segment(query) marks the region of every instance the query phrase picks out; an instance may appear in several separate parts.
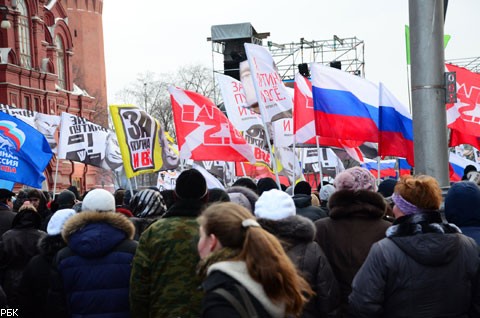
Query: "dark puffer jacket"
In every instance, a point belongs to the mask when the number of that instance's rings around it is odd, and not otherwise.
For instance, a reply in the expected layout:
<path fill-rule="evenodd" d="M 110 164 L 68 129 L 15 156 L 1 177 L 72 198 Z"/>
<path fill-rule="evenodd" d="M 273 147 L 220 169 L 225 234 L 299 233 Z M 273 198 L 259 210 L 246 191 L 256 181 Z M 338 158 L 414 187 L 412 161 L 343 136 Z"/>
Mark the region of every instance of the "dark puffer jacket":
<path fill-rule="evenodd" d="M 307 280 L 314 291 L 316 295 L 305 305 L 302 317 L 336 317 L 338 313 L 339 301 L 339 288 L 329 263 L 320 246 L 314 241 L 315 233 L 315 228 L 313 222 L 304 217 L 296 215 L 279 220 L 272 220 L 260 218 L 258 221 L 263 228 L 280 239 L 287 253 L 292 261 Z"/>
<path fill-rule="evenodd" d="M 52 292 L 49 296 L 50 307 L 58 311 L 51 316 L 59 316 L 66 304 L 70 317 L 130 317 L 129 300 L 129 284 L 132 260 L 138 243 L 133 240 L 135 229 L 133 225 L 124 215 L 113 212 L 102 213 L 94 212 L 81 212 L 71 217 L 64 225 L 62 235 L 68 246 L 59 251 L 54 261 L 54 265 L 57 269 L 59 274 L 52 282 Z M 65 304 L 60 303 L 62 294 L 66 295 Z"/>
<path fill-rule="evenodd" d="M 397 219 L 387 233 L 388 237 L 373 245 L 368 257 L 353 281 L 352 293 L 349 298 L 351 317 L 414 317 L 480 317 L 480 301 L 479 278 L 480 260 L 478 248 L 474 240 L 460 233 L 457 227 L 447 224 L 443 224 L 439 212 L 429 212 L 407 216 Z"/>
<path fill-rule="evenodd" d="M 347 190 L 341 190 L 333 193 L 328 202 L 330 217 L 324 218 L 315 222 L 317 232 L 315 240 L 322 248 L 329 261 L 340 287 L 343 312 L 348 308 L 348 296 L 351 291 L 351 282 L 366 258 L 372 244 L 385 237 L 385 231 L 392 224 L 382 219 L 386 209 L 386 202 L 382 196 L 375 192 L 364 190 L 355 191 Z"/>
<path fill-rule="evenodd" d="M 297 194 L 292 197 L 294 201 L 296 208 L 296 214 L 307 218 L 313 221 L 329 216 L 326 212 L 320 208 L 312 205 L 311 200 L 312 199 L 310 195 L 301 194 Z"/>

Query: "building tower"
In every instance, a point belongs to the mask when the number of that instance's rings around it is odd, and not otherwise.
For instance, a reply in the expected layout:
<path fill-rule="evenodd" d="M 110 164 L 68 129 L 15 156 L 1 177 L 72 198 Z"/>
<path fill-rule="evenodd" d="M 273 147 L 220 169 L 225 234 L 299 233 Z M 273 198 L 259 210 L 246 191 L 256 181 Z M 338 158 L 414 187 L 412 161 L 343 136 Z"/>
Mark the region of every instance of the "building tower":
<path fill-rule="evenodd" d="M 89 119 L 105 127 L 107 124 L 107 94 L 105 64 L 104 49 L 103 24 L 102 20 L 103 0 L 64 0 L 64 4 L 67 11 L 69 27 L 72 33 L 74 52 L 72 59 L 72 70 L 73 82 L 86 90 L 88 94 L 96 99 L 93 107 L 95 111 Z"/>

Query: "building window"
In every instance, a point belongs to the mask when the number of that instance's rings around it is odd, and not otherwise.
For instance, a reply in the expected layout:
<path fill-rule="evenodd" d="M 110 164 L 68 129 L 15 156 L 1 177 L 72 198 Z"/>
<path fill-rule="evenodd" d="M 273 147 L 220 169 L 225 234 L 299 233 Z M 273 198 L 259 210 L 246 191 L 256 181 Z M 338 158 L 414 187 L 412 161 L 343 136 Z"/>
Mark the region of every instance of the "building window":
<path fill-rule="evenodd" d="M 20 62 L 22 67 L 31 68 L 31 52 L 30 37 L 29 16 L 25 0 L 18 0 L 17 7 L 19 11 L 18 22 L 18 29 L 19 35 L 18 33 L 20 48 Z"/>
<path fill-rule="evenodd" d="M 64 89 L 66 89 L 65 76 L 65 58 L 63 41 L 59 35 L 56 35 L 55 39 L 57 55 L 57 66 L 58 82 L 58 86 Z"/>

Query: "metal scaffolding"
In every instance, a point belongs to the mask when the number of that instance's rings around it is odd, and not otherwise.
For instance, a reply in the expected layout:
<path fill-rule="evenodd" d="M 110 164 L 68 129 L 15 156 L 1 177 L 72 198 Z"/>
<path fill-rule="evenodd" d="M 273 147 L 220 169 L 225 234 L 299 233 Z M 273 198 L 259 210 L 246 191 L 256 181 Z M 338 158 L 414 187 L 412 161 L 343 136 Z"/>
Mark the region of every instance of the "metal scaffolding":
<path fill-rule="evenodd" d="M 480 57 L 473 57 L 469 58 L 464 58 L 452 59 L 445 62 L 462 67 L 463 67 L 471 71 L 476 73 L 480 73 Z"/>
<path fill-rule="evenodd" d="M 330 65 L 337 61 L 337 66 L 341 66 L 341 70 L 363 77 L 365 76 L 364 47 L 364 41 L 355 37 L 345 38 L 340 38 L 334 35 L 332 39 L 308 41 L 302 38 L 297 42 L 278 44 L 268 40 L 267 45 L 278 68 L 281 77 L 286 81 L 293 81 L 296 73 L 298 72 L 298 65 L 305 63 L 318 63 Z"/>

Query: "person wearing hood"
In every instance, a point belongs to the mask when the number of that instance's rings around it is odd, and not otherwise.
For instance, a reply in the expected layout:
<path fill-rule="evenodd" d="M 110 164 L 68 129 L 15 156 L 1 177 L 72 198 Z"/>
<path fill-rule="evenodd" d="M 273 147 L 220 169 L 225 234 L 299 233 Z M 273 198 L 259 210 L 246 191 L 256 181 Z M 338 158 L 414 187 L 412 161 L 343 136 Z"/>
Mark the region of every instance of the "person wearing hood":
<path fill-rule="evenodd" d="M 298 317 L 301 313 L 306 300 L 313 293 L 307 281 L 299 275 L 293 263 L 286 254 L 277 238 L 263 229 L 247 209 L 235 203 L 227 202 L 210 205 L 201 215 L 198 219 L 200 236 L 197 247 L 201 260 L 198 266 L 198 275 L 203 278 L 202 286 L 205 293 L 202 303 L 200 317 L 204 318 L 227 317 Z"/>
<path fill-rule="evenodd" d="M 329 263 L 325 255 L 319 245 L 314 241 L 315 235 L 315 228 L 313 223 L 310 219 L 296 214 L 296 208 L 293 200 L 287 193 L 274 189 L 263 193 L 258 200 L 255 207 L 255 215 L 261 227 L 279 239 L 285 251 L 302 275 L 309 283 L 315 294 L 305 306 L 302 313 L 299 317 L 305 318 L 312 317 L 337 317 L 339 310 L 339 288 Z"/>
<path fill-rule="evenodd" d="M 354 277 L 366 258 L 372 244 L 385 237 L 385 231 L 392 224 L 382 219 L 386 210 L 386 203 L 383 197 L 376 192 L 376 179 L 367 169 L 356 166 L 348 169 L 338 174 L 334 180 L 335 191 L 328 200 L 328 205 L 330 212 L 329 217 L 320 219 L 315 222 L 316 230 L 316 242 L 320 245 L 328 259 L 340 287 L 341 297 L 342 314 L 345 314 L 348 306 L 348 296 L 351 291 L 351 284 Z"/>
<path fill-rule="evenodd" d="M 0 241 L 1 249 L 0 265 L 3 276 L 1 284 L 7 296 L 8 303 L 11 308 L 18 308 L 19 304 L 19 288 L 24 269 L 32 258 L 39 253 L 38 242 L 48 234 L 40 230 L 42 220 L 35 208 L 29 201 L 25 201 L 23 206 L 19 210 L 12 223 L 12 228 L 3 234 Z"/>
<path fill-rule="evenodd" d="M 57 252 L 66 246 L 66 244 L 61 235 L 64 223 L 77 212 L 72 209 L 67 208 L 58 210 L 53 214 L 48 223 L 47 230 L 47 235 L 38 241 L 39 254 L 32 258 L 24 270 L 19 289 L 19 294 L 20 302 L 19 313 L 21 317 L 40 318 L 50 318 L 47 306 L 47 296 L 50 285 L 50 275 L 52 268 L 52 262 Z"/>
<path fill-rule="evenodd" d="M 51 291 L 48 297 L 48 307 L 51 312 L 50 317 L 57 317 L 67 315 L 73 317 L 130 317 L 129 296 L 129 284 L 132 260 L 138 243 L 133 240 L 135 229 L 131 221 L 123 215 L 115 212 L 115 200 L 111 193 L 102 189 L 90 190 L 82 202 L 82 212 L 75 214 L 66 221 L 63 227 L 62 236 L 68 246 L 59 251 L 52 262 L 55 270 L 51 280 Z"/>
<path fill-rule="evenodd" d="M 129 219 L 135 226 L 135 240 L 137 241 L 146 228 L 163 216 L 167 210 L 165 201 L 159 191 L 149 189 L 145 189 L 136 193 L 130 201 L 129 209 L 134 216 Z"/>
<path fill-rule="evenodd" d="M 478 247 L 474 240 L 462 234 L 456 225 L 443 222 L 439 211 L 442 200 L 442 192 L 435 178 L 423 175 L 415 176 L 406 175 L 401 177 L 396 186 L 392 198 L 394 205 L 393 212 L 396 219 L 387 232 L 387 237 L 374 244 L 371 249 L 367 258 L 352 282 L 352 292 L 349 297 L 349 312 L 352 317 L 392 317 L 480 317 L 480 291 L 479 286 L 480 260 Z"/>
<path fill-rule="evenodd" d="M 295 186 L 293 192 L 294 193 L 293 200 L 295 202 L 296 210 L 296 214 L 306 217 L 313 221 L 323 218 L 328 216 L 327 213 L 318 207 L 312 205 L 311 186 L 305 181 L 299 181 Z"/>
<path fill-rule="evenodd" d="M 463 234 L 472 238 L 480 245 L 480 189 L 478 185 L 470 181 L 461 181 L 453 184 L 449 189 L 445 198 L 444 214 L 447 221 L 456 225 L 460 228 Z"/>

